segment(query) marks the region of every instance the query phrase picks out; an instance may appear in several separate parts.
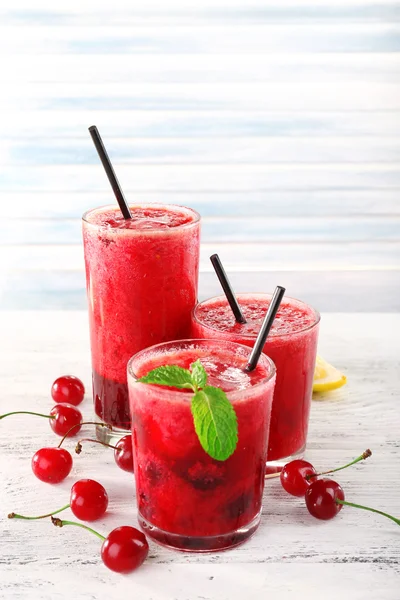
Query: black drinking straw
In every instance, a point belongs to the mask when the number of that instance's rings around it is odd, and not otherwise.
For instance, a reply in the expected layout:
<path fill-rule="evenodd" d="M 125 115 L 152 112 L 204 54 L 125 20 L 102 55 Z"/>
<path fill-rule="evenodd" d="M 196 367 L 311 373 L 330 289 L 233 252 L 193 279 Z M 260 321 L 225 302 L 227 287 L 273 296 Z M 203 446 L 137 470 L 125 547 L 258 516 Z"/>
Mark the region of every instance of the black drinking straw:
<path fill-rule="evenodd" d="M 113 190 L 122 213 L 125 219 L 131 219 L 132 217 L 129 207 L 122 190 L 115 173 L 109 157 L 106 150 L 97 128 L 96 126 L 89 127 L 89 131 L 105 171 L 109 181 Z"/>
<path fill-rule="evenodd" d="M 285 287 L 277 286 L 274 293 L 260 330 L 248 360 L 245 370 L 249 372 L 255 369 L 261 354 L 268 335 L 285 292 Z"/>
<path fill-rule="evenodd" d="M 243 324 L 247 322 L 244 316 L 238 303 L 232 287 L 218 255 L 215 254 L 210 257 L 210 259 L 225 294 L 231 309 L 234 315 L 237 322 Z"/>

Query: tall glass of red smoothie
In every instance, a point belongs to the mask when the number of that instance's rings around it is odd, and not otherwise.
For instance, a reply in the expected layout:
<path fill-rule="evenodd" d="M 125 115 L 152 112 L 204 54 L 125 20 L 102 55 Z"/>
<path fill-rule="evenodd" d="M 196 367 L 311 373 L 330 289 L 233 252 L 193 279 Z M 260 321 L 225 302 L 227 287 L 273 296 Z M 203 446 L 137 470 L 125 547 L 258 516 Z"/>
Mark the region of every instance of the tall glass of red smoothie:
<path fill-rule="evenodd" d="M 275 377 L 275 367 L 269 358 L 262 355 L 255 370 L 250 373 L 244 371 L 249 355 L 248 347 L 229 342 L 217 340 L 186 340 L 161 344 L 142 351 L 135 355 L 128 364 L 128 378 L 131 409 L 135 475 L 139 522 L 146 534 L 161 544 L 182 550 L 203 552 L 227 548 L 240 544 L 253 534 L 260 522 L 270 415 Z M 179 366 L 188 369 L 198 358 L 208 374 L 207 384 L 224 389 L 236 413 L 238 425 L 238 443 L 232 455 L 223 461 L 213 459 L 203 449 L 196 434 L 191 409 L 192 391 L 141 383 L 137 379 L 158 367 L 168 365 Z"/>
<path fill-rule="evenodd" d="M 129 358 L 135 353 L 149 346 L 166 341 L 185 338 L 190 335 L 191 315 L 197 296 L 200 230 L 200 216 L 194 210 L 181 206 L 162 204 L 134 204 L 130 206 L 133 219 L 124 219 L 118 207 L 110 206 L 93 209 L 83 215 L 83 233 L 93 373 L 93 393 L 95 413 L 100 419 L 113 427 L 111 434 L 106 428 L 97 428 L 97 436 L 101 439 L 124 435 L 130 430 L 130 419 L 126 368 Z"/>
<path fill-rule="evenodd" d="M 285 296 L 281 303 L 263 351 L 275 362 L 277 372 L 271 418 L 271 426 L 267 456 L 268 466 L 272 469 L 279 468 L 289 461 L 302 456 L 306 446 L 318 336 L 320 316 L 318 312 L 303 302 Z M 269 294 L 238 294 L 237 299 L 247 322 L 243 324 L 237 323 L 224 295 L 198 303 L 193 314 L 192 336 L 198 338 L 220 338 L 252 347 L 254 343 L 271 299 Z"/>

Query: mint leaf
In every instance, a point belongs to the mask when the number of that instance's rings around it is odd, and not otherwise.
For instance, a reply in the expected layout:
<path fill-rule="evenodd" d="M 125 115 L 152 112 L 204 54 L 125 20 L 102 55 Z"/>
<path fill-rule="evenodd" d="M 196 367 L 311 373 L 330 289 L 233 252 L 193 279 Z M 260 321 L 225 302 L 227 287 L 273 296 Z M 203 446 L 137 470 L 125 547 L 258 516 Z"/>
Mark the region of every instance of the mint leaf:
<path fill-rule="evenodd" d="M 197 361 L 191 364 L 192 381 L 198 388 L 202 388 L 206 385 L 207 379 L 207 374 L 204 368 L 199 359 Z"/>
<path fill-rule="evenodd" d="M 192 389 L 194 392 L 194 387 L 192 381 L 192 375 L 190 371 L 181 367 L 170 365 L 165 365 L 152 370 L 144 376 L 137 380 L 142 383 L 161 385 L 178 388 Z"/>
<path fill-rule="evenodd" d="M 201 362 L 197 360 L 191 366 L 191 371 L 175 365 L 162 366 L 152 370 L 144 376 L 137 380 L 142 383 L 159 385 L 171 387 L 191 389 L 194 393 L 191 404 L 191 409 L 196 433 L 202 447 L 208 455 L 217 460 L 224 461 L 232 455 L 236 448 L 238 440 L 238 427 L 236 414 L 224 391 L 219 388 L 206 385 L 207 379 L 207 374 Z"/>
<path fill-rule="evenodd" d="M 238 431 L 237 418 L 235 412 L 224 391 L 218 388 L 210 386 L 205 386 L 203 390 L 196 392 L 192 400 L 191 407 L 195 430 L 201 444 L 206 453 L 216 460 L 223 461 L 233 454 L 238 442 Z"/>

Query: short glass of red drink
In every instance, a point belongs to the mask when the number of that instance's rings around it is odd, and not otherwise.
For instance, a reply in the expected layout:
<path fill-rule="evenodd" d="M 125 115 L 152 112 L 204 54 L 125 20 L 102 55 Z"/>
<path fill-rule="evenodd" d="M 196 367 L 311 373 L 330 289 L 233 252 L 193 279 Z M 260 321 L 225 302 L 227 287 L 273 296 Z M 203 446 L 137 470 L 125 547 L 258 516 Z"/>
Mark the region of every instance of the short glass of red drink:
<path fill-rule="evenodd" d="M 291 460 L 302 456 L 306 446 L 318 336 L 320 316 L 318 312 L 307 304 L 292 298 L 284 297 L 280 306 L 263 350 L 275 363 L 277 372 L 271 418 L 271 425 L 267 455 L 268 467 L 272 470 L 278 469 Z M 199 303 L 194 310 L 193 317 L 192 336 L 198 338 L 217 338 L 239 343 L 252 347 L 255 341 L 271 299 L 271 294 L 238 294 L 237 298 L 247 322 L 243 324 L 237 323 L 225 297 L 221 296 L 212 298 Z"/>
<path fill-rule="evenodd" d="M 132 424 L 138 517 L 139 522 L 146 534 L 161 544 L 181 550 L 204 552 L 228 548 L 242 543 L 254 533 L 260 521 L 265 472 L 265 456 L 268 440 L 271 407 L 275 378 L 275 367 L 269 358 L 262 354 L 256 369 L 249 374 L 244 371 L 249 353 L 248 347 L 229 342 L 217 340 L 186 340 L 161 344 L 144 350 L 133 356 L 128 365 L 128 377 Z M 171 365 L 187 368 L 199 358 L 208 374 L 208 384 L 224 390 L 236 413 L 238 424 L 238 443 L 232 455 L 224 461 L 213 460 L 203 449 L 196 434 L 191 409 L 192 391 L 141 383 L 138 379 L 157 367 Z"/>
<path fill-rule="evenodd" d="M 182 206 L 162 204 L 134 204 L 130 206 L 133 219 L 125 220 L 117 206 L 107 206 L 87 211 L 83 217 L 83 232 L 93 375 L 93 395 L 95 412 L 98 418 L 112 426 L 112 432 L 104 428 L 97 427 L 97 437 L 105 442 L 112 437 L 120 437 L 130 431 L 130 419 L 126 368 L 129 358 L 139 350 L 160 342 L 190 337 L 191 315 L 197 295 L 200 230 L 200 215 L 193 210 Z"/>

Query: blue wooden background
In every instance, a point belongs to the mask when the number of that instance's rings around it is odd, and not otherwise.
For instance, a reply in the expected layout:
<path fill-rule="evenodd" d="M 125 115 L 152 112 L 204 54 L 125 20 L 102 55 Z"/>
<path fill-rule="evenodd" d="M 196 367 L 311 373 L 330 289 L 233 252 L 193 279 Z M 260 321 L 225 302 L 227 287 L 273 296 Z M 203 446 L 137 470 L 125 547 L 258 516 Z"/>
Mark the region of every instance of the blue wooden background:
<path fill-rule="evenodd" d="M 325 311 L 400 311 L 400 3 L 395 1 L 213 0 L 190 2 L 182 0 L 90 2 L 82 0 L 49 4 L 43 0 L 12 0 L 0 3 L 0 208 L 0 309 L 85 309 L 83 260 L 79 217 L 88 208 L 114 201 L 86 128 L 95 123 L 100 129 L 129 200 L 176 202 L 193 206 L 204 215 L 200 287 L 200 298 L 220 292 L 207 257 L 218 251 L 238 291 L 270 291 L 277 283 L 286 286 L 288 294 L 303 298 Z"/>

